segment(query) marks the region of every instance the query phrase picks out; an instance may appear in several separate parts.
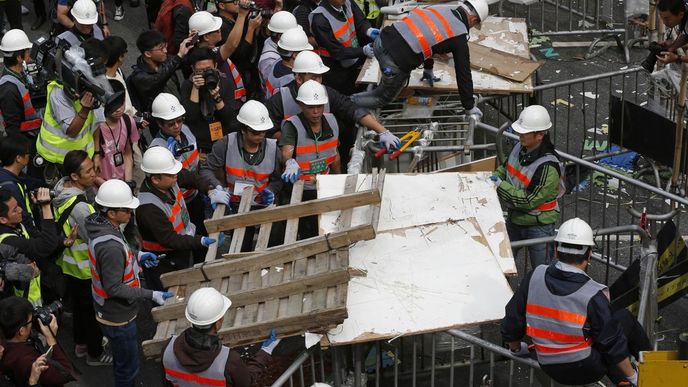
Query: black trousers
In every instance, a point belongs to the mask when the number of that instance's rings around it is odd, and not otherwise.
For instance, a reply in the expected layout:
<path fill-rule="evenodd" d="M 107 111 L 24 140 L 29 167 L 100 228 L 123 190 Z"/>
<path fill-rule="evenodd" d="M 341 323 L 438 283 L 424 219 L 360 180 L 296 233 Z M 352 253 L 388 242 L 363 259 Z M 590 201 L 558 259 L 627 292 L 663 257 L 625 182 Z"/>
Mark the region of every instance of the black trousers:
<path fill-rule="evenodd" d="M 591 355 L 587 358 L 577 362 L 561 364 L 541 365 L 542 370 L 553 379 L 559 383 L 569 385 L 580 385 L 593 383 L 600 380 L 606 375 L 615 384 L 621 381 L 625 380 L 625 376 L 616 364 L 609 364 L 606 359 L 595 345 L 593 345 Z M 640 351 L 649 350 L 652 348 L 649 340 L 642 327 L 633 315 L 627 309 L 621 309 L 613 313 L 613 318 L 621 327 L 627 339 L 629 353 L 637 359 Z"/>
<path fill-rule="evenodd" d="M 65 275 L 67 284 L 67 288 L 73 304 L 73 336 L 75 344 L 87 345 L 88 355 L 93 358 L 99 358 L 103 351 L 102 344 L 102 332 L 99 325 L 96 320 L 91 291 L 91 279 L 82 280 L 69 275 Z"/>
<path fill-rule="evenodd" d="M 8 21 L 10 25 L 10 29 L 22 29 L 22 23 L 21 4 L 19 0 L 7 0 L 0 2 L 0 5 L 3 9 L 7 17 Z"/>

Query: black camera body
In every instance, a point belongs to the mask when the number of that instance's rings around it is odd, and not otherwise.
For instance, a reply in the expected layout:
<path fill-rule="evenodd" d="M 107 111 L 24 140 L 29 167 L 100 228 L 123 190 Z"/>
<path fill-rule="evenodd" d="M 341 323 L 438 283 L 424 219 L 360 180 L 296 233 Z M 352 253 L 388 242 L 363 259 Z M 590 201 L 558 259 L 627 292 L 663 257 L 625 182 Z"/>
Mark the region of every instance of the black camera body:
<path fill-rule="evenodd" d="M 147 122 L 152 122 L 152 117 L 150 113 L 146 112 L 137 111 L 133 118 L 137 126 L 141 126 L 144 120 Z"/>
<path fill-rule="evenodd" d="M 179 147 L 175 149 L 175 153 L 176 155 L 180 155 L 194 150 L 195 148 L 194 144 L 189 144 L 183 147 Z"/>
<path fill-rule="evenodd" d="M 214 68 L 210 68 L 203 71 L 202 76 L 205 82 L 205 87 L 209 90 L 214 90 L 218 87 L 220 80 L 220 74 L 218 70 Z"/>
<path fill-rule="evenodd" d="M 63 306 L 60 301 L 55 301 L 50 304 L 45 306 L 35 308 L 33 314 L 34 320 L 40 320 L 45 326 L 49 325 L 52 320 L 52 314 L 56 315 L 60 311 L 62 310 Z"/>
<path fill-rule="evenodd" d="M 657 57 L 661 52 L 666 51 L 666 48 L 662 46 L 656 42 L 650 42 L 648 46 L 649 54 L 645 59 L 640 65 L 649 72 L 652 72 L 654 68 L 657 61 Z"/>
<path fill-rule="evenodd" d="M 258 16 L 259 15 L 264 18 L 268 19 L 272 17 L 274 13 L 274 10 L 270 9 L 264 9 L 260 7 L 253 1 L 251 1 L 248 8 L 245 8 L 249 10 L 249 16 L 250 18 L 254 18 Z"/>

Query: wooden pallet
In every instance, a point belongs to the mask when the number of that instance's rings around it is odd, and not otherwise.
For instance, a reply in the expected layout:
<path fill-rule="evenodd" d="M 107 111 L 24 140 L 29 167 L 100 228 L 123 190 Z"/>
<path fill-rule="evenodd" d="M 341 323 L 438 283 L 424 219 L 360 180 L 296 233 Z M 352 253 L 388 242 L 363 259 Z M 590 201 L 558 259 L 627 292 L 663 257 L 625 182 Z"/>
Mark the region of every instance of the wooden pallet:
<path fill-rule="evenodd" d="M 323 332 L 339 324 L 347 317 L 346 304 L 348 281 L 353 276 L 365 274 L 348 267 L 348 246 L 356 241 L 374 239 L 385 172 L 374 175 L 373 189 L 356 193 L 356 175 L 346 179 L 345 195 L 302 202 L 303 182 L 294 183 L 290 205 L 268 208 L 249 212 L 252 196 L 252 186 L 243 192 L 237 215 L 224 216 L 224 206 L 218 206 L 211 220 L 205 220 L 210 237 L 216 238 L 220 232 L 233 230 L 229 252 L 216 260 L 217 248 L 209 249 L 205 263 L 191 268 L 165 274 L 161 278 L 164 285 L 177 295 L 152 310 L 153 319 L 158 322 L 156 334 L 151 340 L 144 341 L 143 347 L 146 357 L 158 357 L 166 341 L 171 335 L 180 333 L 190 326 L 184 315 L 187 297 L 199 288 L 209 286 L 216 288 L 231 299 L 232 305 L 226 315 L 219 334 L 224 343 L 232 345 L 246 345 L 262 341 L 274 327 L 280 337 L 300 335 L 306 332 Z M 325 235 L 297 241 L 298 217 L 342 210 L 338 231 Z M 284 245 L 267 248 L 272 223 L 287 220 Z M 353 207 L 373 205 L 371 223 L 351 228 Z M 255 250 L 246 254 L 240 252 L 246 226 L 260 225 Z"/>

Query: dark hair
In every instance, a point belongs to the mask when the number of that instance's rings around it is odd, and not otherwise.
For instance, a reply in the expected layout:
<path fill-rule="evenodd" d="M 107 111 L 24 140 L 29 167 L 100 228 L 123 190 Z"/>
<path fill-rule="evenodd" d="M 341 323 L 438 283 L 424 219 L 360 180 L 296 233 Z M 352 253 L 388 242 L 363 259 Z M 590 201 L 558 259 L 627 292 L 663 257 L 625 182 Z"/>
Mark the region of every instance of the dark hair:
<path fill-rule="evenodd" d="M 216 59 L 216 55 L 211 48 L 205 47 L 195 47 L 190 50 L 187 57 L 188 58 L 188 62 L 192 67 L 196 63 L 203 60 L 211 60 L 215 63 Z"/>
<path fill-rule="evenodd" d="M 30 302 L 23 297 L 11 296 L 10 297 L 0 300 L 0 327 L 5 338 L 9 339 L 13 338 L 21 327 L 27 325 L 27 319 L 33 312 L 33 308 Z"/>
<path fill-rule="evenodd" d="M 681 12 L 686 10 L 686 6 L 683 0 L 660 0 L 657 5 L 657 9 L 663 12 L 668 11 L 672 14 L 676 16 Z"/>
<path fill-rule="evenodd" d="M 24 50 L 21 50 L 8 53 L 4 56 L 3 57 L 4 66 L 7 67 L 13 66 L 21 62 L 18 58 L 19 57 L 23 57 L 27 50 L 30 50 L 28 49 Z"/>
<path fill-rule="evenodd" d="M 88 158 L 88 152 L 81 150 L 70 150 L 65 156 L 63 162 L 63 166 L 64 172 L 67 177 L 70 177 L 72 173 L 79 174 L 81 168 L 81 164 Z"/>
<path fill-rule="evenodd" d="M 31 141 L 24 136 L 17 134 L 11 134 L 6 137 L 2 138 L 0 145 L 0 164 L 6 167 L 14 164 L 16 157 L 25 155 L 31 153 Z"/>
<path fill-rule="evenodd" d="M 158 45 L 162 43 L 166 43 L 164 36 L 160 32 L 153 30 L 149 30 L 141 33 L 138 37 L 136 41 L 136 45 L 141 54 L 154 48 Z"/>
<path fill-rule="evenodd" d="M 8 215 L 9 207 L 7 203 L 13 197 L 12 193 L 8 189 L 0 187 L 0 217 L 7 217 Z"/>
<path fill-rule="evenodd" d="M 592 248 L 588 246 L 584 253 L 580 254 L 564 253 L 557 250 L 557 257 L 559 261 L 569 264 L 579 264 L 588 259 L 588 256 Z M 566 243 L 558 243 L 562 247 L 575 249 L 579 249 L 583 246 Z"/>
<path fill-rule="evenodd" d="M 127 50 L 127 43 L 122 37 L 118 36 L 108 36 L 104 41 L 106 48 L 108 52 L 108 56 L 106 64 L 106 67 L 111 67 L 115 65 L 121 56 L 126 54 Z"/>
<path fill-rule="evenodd" d="M 94 38 L 90 38 L 81 43 L 81 48 L 83 48 L 86 59 L 97 58 L 101 59 L 103 64 L 107 61 L 108 57 L 108 51 L 106 46 L 104 42 L 98 39 Z"/>

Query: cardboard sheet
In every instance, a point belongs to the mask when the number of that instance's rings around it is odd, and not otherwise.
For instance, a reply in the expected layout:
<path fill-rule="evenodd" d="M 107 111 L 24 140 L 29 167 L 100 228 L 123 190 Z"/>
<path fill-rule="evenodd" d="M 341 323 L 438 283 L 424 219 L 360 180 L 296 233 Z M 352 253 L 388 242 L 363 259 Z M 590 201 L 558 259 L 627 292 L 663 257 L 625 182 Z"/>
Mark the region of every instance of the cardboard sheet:
<path fill-rule="evenodd" d="M 512 294 L 504 274 L 516 274 L 500 205 L 487 173 L 443 173 L 439 174 L 390 174 L 386 175 L 377 236 L 374 240 L 357 243 L 350 248 L 350 266 L 368 271 L 366 276 L 353 278 L 350 282 L 347 306 L 349 318 L 342 324 L 328 333 L 331 345 L 338 345 L 429 332 L 497 320 L 503 316 L 504 306 Z M 345 175 L 318 175 L 318 197 L 328 197 L 343 193 Z M 320 221 L 321 233 L 337 230 L 338 212 L 322 214 Z M 370 209 L 360 208 L 353 212 L 352 225 L 364 224 L 370 218 Z M 359 190 L 370 187 L 370 175 L 358 175 Z"/>

